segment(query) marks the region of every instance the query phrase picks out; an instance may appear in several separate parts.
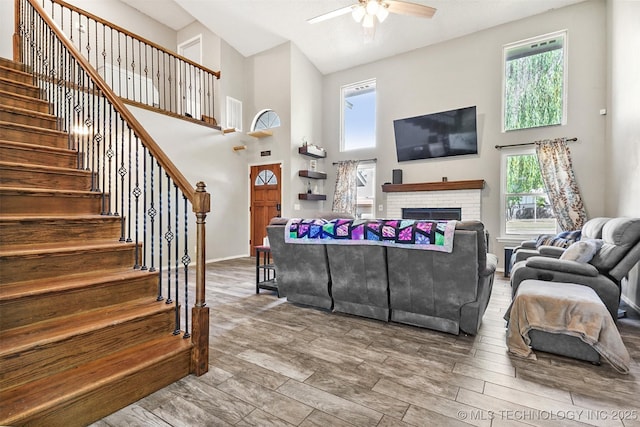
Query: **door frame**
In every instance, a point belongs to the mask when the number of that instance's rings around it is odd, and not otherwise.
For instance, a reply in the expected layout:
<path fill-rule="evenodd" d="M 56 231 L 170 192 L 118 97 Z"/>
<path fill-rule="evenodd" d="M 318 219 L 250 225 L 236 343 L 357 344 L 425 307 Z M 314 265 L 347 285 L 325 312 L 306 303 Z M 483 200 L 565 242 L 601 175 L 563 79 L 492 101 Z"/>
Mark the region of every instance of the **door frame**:
<path fill-rule="evenodd" d="M 247 218 L 249 241 L 251 241 L 252 235 L 252 218 L 253 212 L 251 203 L 253 182 L 251 182 L 251 171 L 252 167 L 274 164 L 280 164 L 280 178 L 281 182 L 280 187 L 280 200 L 281 206 L 283 205 L 284 185 L 285 181 L 284 176 L 284 160 L 273 159 L 273 160 L 257 162 L 251 162 L 247 164 L 247 170 L 248 184 L 249 186 L 247 194 Z M 255 255 L 253 247 L 254 243 L 249 243 L 249 256 L 251 257 Z M 281 211 L 282 213 L 282 206 Z"/>

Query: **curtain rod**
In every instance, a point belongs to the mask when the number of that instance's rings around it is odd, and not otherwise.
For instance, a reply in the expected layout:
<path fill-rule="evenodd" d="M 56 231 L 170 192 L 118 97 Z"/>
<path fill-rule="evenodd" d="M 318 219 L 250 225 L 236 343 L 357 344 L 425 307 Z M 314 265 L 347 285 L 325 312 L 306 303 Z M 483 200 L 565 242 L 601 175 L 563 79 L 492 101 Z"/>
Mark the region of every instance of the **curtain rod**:
<path fill-rule="evenodd" d="M 377 162 L 377 158 L 373 158 L 369 159 L 363 159 L 357 161 L 361 162 Z M 343 162 L 334 162 L 331 164 L 336 165 L 337 165 Z"/>
<path fill-rule="evenodd" d="M 536 143 L 534 142 L 530 142 L 528 143 L 524 143 L 505 145 L 495 145 L 495 149 L 501 150 L 499 149 L 505 148 L 521 146 L 533 145 Z M 570 142 L 574 142 L 578 140 L 577 137 L 573 137 L 575 138 L 566 138 L 565 141 Z"/>

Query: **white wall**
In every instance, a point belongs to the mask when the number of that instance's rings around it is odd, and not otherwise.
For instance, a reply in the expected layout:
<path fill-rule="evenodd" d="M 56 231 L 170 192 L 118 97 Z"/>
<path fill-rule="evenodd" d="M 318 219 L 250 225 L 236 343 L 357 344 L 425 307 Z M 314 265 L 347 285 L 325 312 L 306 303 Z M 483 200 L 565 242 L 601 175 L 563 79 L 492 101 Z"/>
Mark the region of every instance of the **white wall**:
<path fill-rule="evenodd" d="M 608 47 L 609 55 L 607 137 L 608 161 L 607 167 L 608 171 L 605 199 L 606 203 L 606 216 L 621 216 L 640 217 L 640 101 L 640 7 L 640 2 L 629 0 L 609 0 L 608 5 Z M 639 269 L 637 266 L 630 275 L 628 283 L 623 286 L 623 295 L 628 302 L 640 310 L 640 278 Z"/>
<path fill-rule="evenodd" d="M 329 160 L 377 158 L 378 183 L 390 182 L 392 169 L 403 169 L 403 182 L 411 183 L 439 181 L 445 176 L 450 180 L 484 179 L 487 183 L 482 193 L 482 220 L 493 238 L 489 249 L 502 258 L 502 245 L 494 239 L 500 234 L 500 152 L 493 147 L 497 144 L 513 144 L 558 137 L 578 137 L 579 142 L 570 145 L 575 172 L 589 216 L 601 216 L 604 212 L 604 205 L 606 169 L 602 161 L 605 155 L 605 117 L 598 114 L 606 101 L 606 62 L 605 1 L 595 0 L 560 9 L 362 66 L 325 76 L 323 96 L 324 137 L 327 142 Z M 562 29 L 568 29 L 568 125 L 501 133 L 502 45 Z M 392 120 L 462 107 L 477 105 L 479 155 L 397 163 Z M 339 86 L 370 78 L 377 78 L 377 149 L 346 153 L 339 153 L 340 122 Z M 384 203 L 385 197 L 378 187 L 376 204 Z M 335 180 L 334 172 L 329 180 Z"/>
<path fill-rule="evenodd" d="M 8 59 L 13 59 L 13 54 L 12 41 L 14 30 L 14 0 L 0 0 L 0 57 Z"/>
<path fill-rule="evenodd" d="M 330 185 L 326 180 L 309 180 L 298 177 L 298 171 L 309 168 L 309 157 L 303 156 L 298 153 L 298 149 L 302 144 L 303 137 L 308 143 L 324 147 L 325 143 L 322 131 L 322 96 L 323 88 L 322 75 L 317 69 L 302 53 L 295 45 L 291 45 L 291 132 L 290 147 L 291 159 L 290 163 L 291 195 L 293 206 L 287 204 L 287 209 L 283 212 L 283 216 L 290 217 L 304 217 L 313 216 L 316 212 L 324 210 L 331 210 L 331 200 L 323 201 L 314 201 L 298 200 L 298 193 L 306 193 L 308 181 L 313 189 L 318 186 L 318 193 L 325 194 Z M 325 171 L 333 167 L 326 159 L 317 159 L 318 171 Z"/>
<path fill-rule="evenodd" d="M 172 118 L 145 110 L 129 106 L 136 117 L 193 186 L 199 181 L 203 181 L 207 185 L 206 190 L 211 194 L 211 211 L 206 218 L 206 257 L 207 261 L 226 259 L 248 255 L 249 245 L 249 234 L 246 216 L 241 215 L 239 209 L 247 206 L 248 188 L 248 175 L 242 172 L 246 169 L 246 159 L 242 152 L 233 152 L 232 147 L 238 144 L 241 136 L 232 134 L 223 135 L 218 131 L 182 120 Z M 189 240 L 195 244 L 195 227 L 191 226 Z"/>

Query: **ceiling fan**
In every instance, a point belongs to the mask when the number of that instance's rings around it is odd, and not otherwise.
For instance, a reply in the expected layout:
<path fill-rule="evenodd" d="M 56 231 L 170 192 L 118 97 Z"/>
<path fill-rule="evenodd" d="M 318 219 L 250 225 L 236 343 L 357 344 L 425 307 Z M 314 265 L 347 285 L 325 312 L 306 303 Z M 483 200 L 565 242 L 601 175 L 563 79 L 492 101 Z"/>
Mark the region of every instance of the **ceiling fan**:
<path fill-rule="evenodd" d="M 373 28 L 377 19 L 380 24 L 385 20 L 390 13 L 430 18 L 435 14 L 436 9 L 428 6 L 399 0 L 358 0 L 358 3 L 335 10 L 307 20 L 312 24 L 320 22 L 349 13 L 351 13 L 353 18 L 356 22 L 361 23 L 364 28 Z"/>

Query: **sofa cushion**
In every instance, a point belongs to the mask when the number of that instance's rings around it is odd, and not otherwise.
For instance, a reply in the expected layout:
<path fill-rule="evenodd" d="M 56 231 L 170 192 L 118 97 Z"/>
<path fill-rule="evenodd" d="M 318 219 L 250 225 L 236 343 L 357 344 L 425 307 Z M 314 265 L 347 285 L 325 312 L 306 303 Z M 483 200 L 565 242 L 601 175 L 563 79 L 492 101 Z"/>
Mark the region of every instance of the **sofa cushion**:
<path fill-rule="evenodd" d="M 565 248 L 577 241 L 580 240 L 582 231 L 580 230 L 573 231 L 569 231 L 560 233 L 556 235 L 543 235 L 539 236 L 536 242 L 536 247 L 545 246 L 554 246 L 558 247 Z"/>
<path fill-rule="evenodd" d="M 561 260 L 570 260 L 582 263 L 586 263 L 590 261 L 602 246 L 604 242 L 600 239 L 589 239 L 580 241 L 574 243 L 565 250 L 560 257 Z"/>
<path fill-rule="evenodd" d="M 621 217 L 609 220 L 604 226 L 602 230 L 602 238 L 605 243 L 591 261 L 591 264 L 595 266 L 599 271 L 607 272 L 617 265 L 620 261 L 640 239 L 640 218 L 629 218 Z"/>

